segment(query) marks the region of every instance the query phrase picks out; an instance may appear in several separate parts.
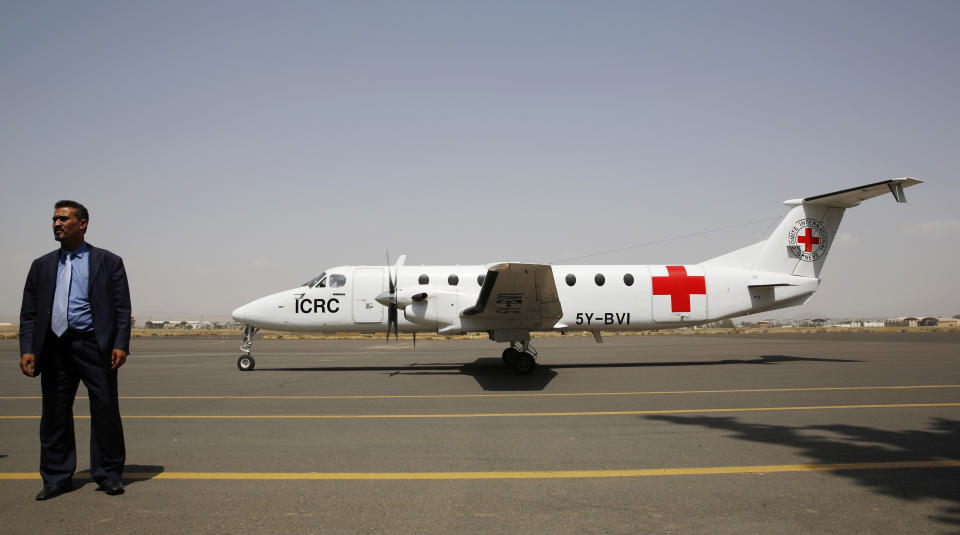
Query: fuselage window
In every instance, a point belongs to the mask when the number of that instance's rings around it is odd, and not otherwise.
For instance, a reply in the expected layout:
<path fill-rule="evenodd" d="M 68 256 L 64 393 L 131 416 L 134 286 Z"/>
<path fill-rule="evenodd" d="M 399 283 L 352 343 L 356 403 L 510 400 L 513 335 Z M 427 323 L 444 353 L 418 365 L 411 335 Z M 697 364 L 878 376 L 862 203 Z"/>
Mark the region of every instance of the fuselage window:
<path fill-rule="evenodd" d="M 429 284 L 429 277 L 425 274 L 421 274 L 418 279 L 418 284 L 423 285 Z"/>
<path fill-rule="evenodd" d="M 484 282 L 485 278 L 485 274 L 479 274 L 477 278 L 477 282 L 479 286 L 482 286 Z"/>
<path fill-rule="evenodd" d="M 628 286 L 632 286 L 634 282 L 634 278 L 632 274 L 628 273 L 624 275 L 623 280 L 625 285 Z"/>
<path fill-rule="evenodd" d="M 448 278 L 448 284 L 452 286 L 457 286 L 459 282 L 459 277 L 455 274 L 451 274 Z"/>
<path fill-rule="evenodd" d="M 346 282 L 346 276 L 339 274 L 331 274 L 329 277 L 329 286 L 332 288 L 336 288 L 345 286 Z"/>
<path fill-rule="evenodd" d="M 569 275 L 566 275 L 565 281 L 567 285 L 572 287 L 576 283 L 576 279 L 575 275 L 571 274 L 567 274 Z"/>
<path fill-rule="evenodd" d="M 603 286 L 605 282 L 605 278 L 603 274 L 596 274 L 595 277 L 595 282 L 597 286 Z"/>

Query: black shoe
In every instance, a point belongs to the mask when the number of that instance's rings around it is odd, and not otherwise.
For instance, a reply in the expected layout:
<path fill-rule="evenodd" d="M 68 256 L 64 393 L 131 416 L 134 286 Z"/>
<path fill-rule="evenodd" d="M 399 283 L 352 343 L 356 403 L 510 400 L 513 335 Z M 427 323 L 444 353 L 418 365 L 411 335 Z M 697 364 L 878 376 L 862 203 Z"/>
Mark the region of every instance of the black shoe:
<path fill-rule="evenodd" d="M 72 481 L 56 486 L 46 486 L 36 495 L 35 499 L 39 501 L 47 500 L 58 496 L 73 489 Z"/>
<path fill-rule="evenodd" d="M 123 494 L 125 491 L 122 481 L 118 481 L 112 482 L 108 481 L 100 484 L 100 485 L 97 489 L 98 491 L 102 491 L 111 496 Z"/>

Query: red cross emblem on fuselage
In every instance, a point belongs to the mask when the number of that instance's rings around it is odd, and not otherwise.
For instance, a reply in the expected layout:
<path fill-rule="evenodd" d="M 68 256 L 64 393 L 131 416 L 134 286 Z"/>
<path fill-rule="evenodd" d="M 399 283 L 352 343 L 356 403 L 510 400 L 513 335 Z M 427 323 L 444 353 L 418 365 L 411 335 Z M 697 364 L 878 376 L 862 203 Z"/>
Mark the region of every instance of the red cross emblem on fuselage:
<path fill-rule="evenodd" d="M 684 266 L 666 266 L 668 277 L 652 277 L 653 295 L 671 295 L 671 312 L 691 312 L 691 301 L 690 296 L 694 294 L 706 294 L 705 281 L 705 276 L 688 276 Z"/>
<path fill-rule="evenodd" d="M 820 244 L 820 238 L 813 235 L 813 229 L 809 227 L 806 227 L 803 234 L 797 234 L 797 240 L 798 244 L 803 244 L 804 248 L 804 252 L 812 252 L 812 246 Z"/>

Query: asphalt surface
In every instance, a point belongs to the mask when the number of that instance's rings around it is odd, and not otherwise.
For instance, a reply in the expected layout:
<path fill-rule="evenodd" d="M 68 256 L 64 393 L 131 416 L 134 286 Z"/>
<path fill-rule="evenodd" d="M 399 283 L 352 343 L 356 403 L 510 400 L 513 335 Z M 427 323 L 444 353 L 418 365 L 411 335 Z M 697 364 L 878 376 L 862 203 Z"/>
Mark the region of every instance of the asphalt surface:
<path fill-rule="evenodd" d="M 236 367 L 239 339 L 138 338 L 120 375 L 121 403 L 127 442 L 127 494 L 113 497 L 95 491 L 86 471 L 77 474 L 77 490 L 45 502 L 36 502 L 40 383 L 19 374 L 17 341 L 0 341 L 0 440 L 0 529 L 4 534 L 61 532 L 136 533 L 199 532 L 222 533 L 441 533 L 533 532 L 582 533 L 960 532 L 960 333 L 607 337 L 601 346 L 591 338 L 535 339 L 540 365 L 531 376 L 517 376 L 500 362 L 501 345 L 485 341 L 437 341 L 385 346 L 381 341 L 255 341 L 256 370 L 242 373 Z M 76 403 L 79 470 L 87 470 L 89 427 L 84 387 Z"/>

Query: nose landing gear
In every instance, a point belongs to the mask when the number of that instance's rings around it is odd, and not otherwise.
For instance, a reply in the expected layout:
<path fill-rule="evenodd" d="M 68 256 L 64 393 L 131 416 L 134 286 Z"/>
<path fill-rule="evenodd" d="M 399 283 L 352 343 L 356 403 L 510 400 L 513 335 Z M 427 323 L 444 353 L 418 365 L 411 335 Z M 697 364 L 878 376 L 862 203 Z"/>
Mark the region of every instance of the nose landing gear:
<path fill-rule="evenodd" d="M 245 352 L 245 354 L 240 356 L 237 361 L 237 366 L 240 371 L 249 371 L 254 369 L 255 365 L 255 360 L 252 355 L 252 349 L 253 337 L 260 329 L 249 325 L 244 326 L 243 339 L 243 343 L 240 350 Z"/>
<path fill-rule="evenodd" d="M 509 347 L 504 350 L 502 354 L 502 359 L 504 363 L 512 367 L 519 375 L 526 375 L 531 373 L 536 365 L 535 359 L 537 355 L 537 351 L 526 341 L 522 342 L 511 342 Z"/>

